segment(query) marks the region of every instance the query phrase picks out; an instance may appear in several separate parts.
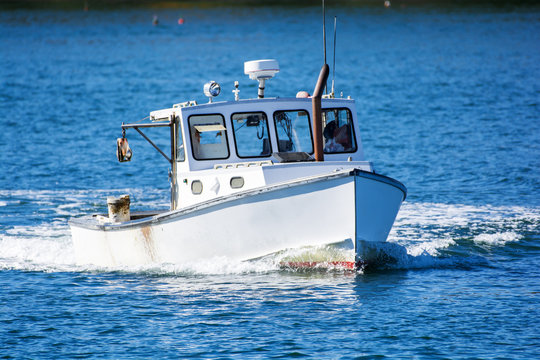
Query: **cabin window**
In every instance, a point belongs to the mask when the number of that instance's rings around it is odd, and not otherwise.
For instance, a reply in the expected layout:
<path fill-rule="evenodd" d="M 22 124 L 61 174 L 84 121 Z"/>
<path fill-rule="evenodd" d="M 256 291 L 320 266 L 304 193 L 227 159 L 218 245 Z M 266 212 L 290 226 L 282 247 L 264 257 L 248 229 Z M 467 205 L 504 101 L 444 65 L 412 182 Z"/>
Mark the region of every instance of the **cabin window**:
<path fill-rule="evenodd" d="M 324 153 L 340 153 L 355 152 L 357 149 L 351 113 L 349 109 L 341 108 L 337 108 L 335 109 L 323 109 L 322 112 L 324 149 Z"/>
<path fill-rule="evenodd" d="M 176 142 L 177 147 L 176 152 L 176 160 L 180 162 L 184 161 L 185 159 L 185 152 L 182 133 L 181 126 L 182 125 L 178 122 L 177 121 L 176 132 Z"/>
<path fill-rule="evenodd" d="M 278 144 L 278 152 L 300 152 L 313 153 L 313 146 L 311 134 L 310 119 L 307 111 L 301 110 L 297 110 L 293 111 L 278 111 L 274 113 L 274 119 Z"/>
<path fill-rule="evenodd" d="M 223 115 L 218 114 L 214 114 L 210 115 L 191 115 L 188 120 L 190 129 L 190 135 L 193 154 L 193 157 L 198 160 L 224 159 L 229 157 L 229 150 L 227 142 L 227 137 L 225 124 Z"/>
<path fill-rule="evenodd" d="M 197 195 L 201 194 L 203 189 L 203 185 L 201 181 L 199 180 L 194 180 L 191 185 L 192 194 Z"/>
<path fill-rule="evenodd" d="M 230 184 L 231 188 L 235 189 L 242 188 L 244 185 L 244 181 L 243 177 L 232 177 L 230 181 Z"/>
<path fill-rule="evenodd" d="M 249 157 L 263 157 L 270 156 L 272 152 L 269 139 L 268 124 L 266 115 L 262 112 L 254 112 L 252 113 L 239 113 L 233 114 L 231 118 L 233 127 L 237 153 L 240 158 Z"/>

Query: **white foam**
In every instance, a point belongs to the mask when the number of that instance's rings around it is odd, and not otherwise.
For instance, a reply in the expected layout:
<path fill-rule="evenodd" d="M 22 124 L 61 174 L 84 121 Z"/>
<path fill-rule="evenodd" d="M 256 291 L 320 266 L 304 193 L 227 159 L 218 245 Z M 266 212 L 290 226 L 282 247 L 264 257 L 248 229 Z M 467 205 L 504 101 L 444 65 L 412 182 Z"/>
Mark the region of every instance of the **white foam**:
<path fill-rule="evenodd" d="M 540 222 L 540 208 L 530 208 L 514 206 L 507 207 L 486 205 L 478 206 L 455 204 L 415 203 L 404 203 L 387 241 L 405 246 L 409 255 L 418 256 L 426 253 L 433 256 L 439 256 L 441 251 L 455 245 L 460 241 L 472 241 L 477 244 L 488 244 L 494 246 L 503 246 L 508 242 L 519 241 L 521 238 L 520 233 L 534 230 Z"/>
<path fill-rule="evenodd" d="M 100 267 L 88 265 L 80 268 L 86 271 L 91 271 L 108 272 L 115 271 L 133 273 L 140 273 L 166 275 L 225 275 L 236 274 L 259 273 L 265 273 L 279 269 L 279 264 L 267 259 L 255 261 L 242 261 L 234 260 L 224 257 L 213 257 L 213 258 L 189 262 L 180 264 L 160 263 L 153 263 L 140 265 L 126 266 L 116 266 Z"/>
<path fill-rule="evenodd" d="M 61 269 L 73 269 L 74 265 L 74 256 L 73 249 L 67 226 L 55 222 L 51 224 L 39 225 L 30 228 L 19 226 L 8 229 L 5 234 L 0 239 L 0 269 L 40 270 L 49 271 L 53 271 Z"/>
<path fill-rule="evenodd" d="M 179 265 L 167 264 L 161 267 L 160 270 L 166 270 L 169 274 L 173 269 L 175 273 L 203 274 L 207 275 L 220 274 L 234 274 L 257 273 L 263 273 L 276 270 L 279 268 L 279 264 L 269 259 L 263 259 L 255 261 L 236 261 L 223 257 L 215 257 L 215 258 L 199 261 L 195 261 L 188 263 Z"/>
<path fill-rule="evenodd" d="M 475 236 L 473 240 L 476 243 L 481 245 L 496 246 L 504 246 L 506 243 L 519 241 L 522 237 L 522 236 L 514 232 L 510 232 L 498 233 L 492 234 L 486 233 Z"/>
<path fill-rule="evenodd" d="M 425 256 L 423 255 L 438 256 L 440 249 L 445 249 L 453 245 L 455 245 L 455 241 L 449 238 L 444 238 L 442 239 L 437 239 L 422 241 L 418 243 L 408 245 L 406 248 L 409 255 L 414 256 Z"/>

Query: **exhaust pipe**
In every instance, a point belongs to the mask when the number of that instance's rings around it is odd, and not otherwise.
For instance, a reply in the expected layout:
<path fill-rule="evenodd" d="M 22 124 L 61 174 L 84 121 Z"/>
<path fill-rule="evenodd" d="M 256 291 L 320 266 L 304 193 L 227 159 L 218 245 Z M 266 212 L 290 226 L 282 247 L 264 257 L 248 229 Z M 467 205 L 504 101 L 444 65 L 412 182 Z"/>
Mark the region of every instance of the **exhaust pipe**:
<path fill-rule="evenodd" d="M 329 66 L 325 63 L 321 69 L 321 70 L 312 98 L 313 131 L 314 145 L 314 157 L 316 161 L 324 161 L 323 142 L 322 116 L 321 105 L 321 100 L 323 93 L 324 89 L 326 85 L 329 73 Z"/>

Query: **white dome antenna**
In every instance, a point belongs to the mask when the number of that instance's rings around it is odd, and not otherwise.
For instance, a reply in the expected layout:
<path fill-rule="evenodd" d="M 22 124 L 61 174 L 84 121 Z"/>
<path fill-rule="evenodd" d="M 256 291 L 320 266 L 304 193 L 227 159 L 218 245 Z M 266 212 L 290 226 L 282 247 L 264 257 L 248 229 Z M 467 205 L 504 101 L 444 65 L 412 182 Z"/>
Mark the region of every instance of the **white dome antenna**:
<path fill-rule="evenodd" d="M 264 98 L 265 82 L 267 79 L 271 79 L 279 70 L 279 65 L 277 60 L 271 59 L 264 60 L 259 60 L 249 61 L 244 63 L 244 71 L 246 75 L 249 75 L 250 79 L 257 80 L 259 81 L 258 96 L 260 98 Z"/>

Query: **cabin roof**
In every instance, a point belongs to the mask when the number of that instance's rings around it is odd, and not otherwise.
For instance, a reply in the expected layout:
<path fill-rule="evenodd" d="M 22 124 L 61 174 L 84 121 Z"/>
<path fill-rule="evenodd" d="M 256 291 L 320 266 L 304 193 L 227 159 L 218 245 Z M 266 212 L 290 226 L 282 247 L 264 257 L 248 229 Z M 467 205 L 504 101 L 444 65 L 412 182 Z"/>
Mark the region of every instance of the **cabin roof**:
<path fill-rule="evenodd" d="M 172 113 L 181 113 L 186 114 L 206 112 L 230 112 L 230 107 L 257 109 L 263 111 L 266 109 L 272 109 L 288 103 L 292 105 L 296 103 L 303 106 L 307 110 L 311 111 L 312 98 L 266 98 L 262 99 L 243 99 L 236 101 L 226 101 L 198 104 L 193 101 L 186 102 L 173 105 L 173 107 L 150 112 L 150 119 L 153 121 L 167 120 Z M 322 99 L 322 107 L 335 106 L 345 106 L 350 108 L 354 103 L 354 99 L 336 98 L 330 99 Z"/>

